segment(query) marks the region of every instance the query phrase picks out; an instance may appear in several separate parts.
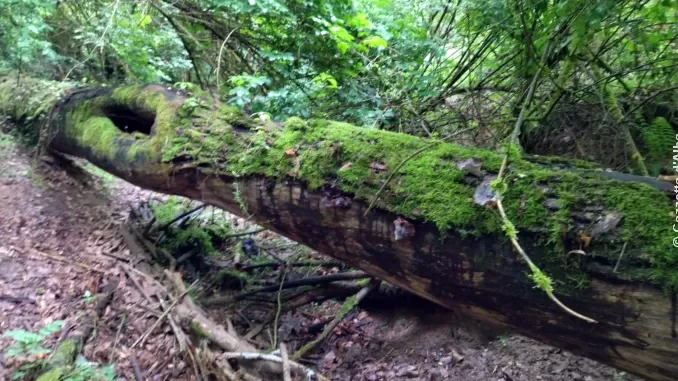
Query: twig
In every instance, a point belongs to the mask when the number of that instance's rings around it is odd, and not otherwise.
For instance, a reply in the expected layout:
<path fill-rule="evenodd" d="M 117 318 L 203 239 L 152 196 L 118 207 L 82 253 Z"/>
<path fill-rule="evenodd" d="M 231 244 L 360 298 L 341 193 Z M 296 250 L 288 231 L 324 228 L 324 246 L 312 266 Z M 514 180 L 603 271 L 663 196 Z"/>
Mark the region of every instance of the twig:
<path fill-rule="evenodd" d="M 48 258 L 55 260 L 72 265 L 74 265 L 89 271 L 97 272 L 101 273 L 105 273 L 105 270 L 100 270 L 86 264 L 73 261 L 64 257 L 52 254 L 45 253 L 36 249 L 30 249 L 32 253 Z"/>
<path fill-rule="evenodd" d="M 111 352 L 109 356 L 109 363 L 114 363 L 115 359 L 115 350 L 117 346 L 122 330 L 127 318 L 127 314 L 123 313 L 122 317 L 121 322 L 117 330 L 113 345 L 111 349 Z"/>
<path fill-rule="evenodd" d="M 167 223 L 162 226 L 159 230 L 161 231 L 165 230 L 171 226 L 171 225 L 185 217 L 194 213 L 206 207 L 207 205 L 208 204 L 203 204 L 199 206 L 185 212 L 174 218 L 174 219 Z"/>
<path fill-rule="evenodd" d="M 222 356 L 227 359 L 232 359 L 255 360 L 266 361 L 278 363 L 282 363 L 281 357 L 257 352 L 226 352 Z M 290 368 L 296 371 L 304 374 L 307 378 L 315 377 L 322 381 L 330 381 L 327 377 L 305 366 L 294 361 L 289 361 Z"/>
<path fill-rule="evenodd" d="M 144 229 L 143 234 L 144 236 L 148 236 L 149 233 L 152 227 L 156 220 L 156 216 L 152 217 L 146 225 Z"/>
<path fill-rule="evenodd" d="M 249 235 L 257 234 L 261 232 L 263 232 L 267 230 L 266 228 L 259 228 L 261 229 L 256 229 L 251 231 L 243 232 L 236 233 L 223 236 L 223 238 L 231 238 L 244 236 Z"/>
<path fill-rule="evenodd" d="M 175 265 L 177 266 L 181 264 L 192 257 L 199 252 L 199 248 L 193 248 L 187 252 L 176 259 Z"/>
<path fill-rule="evenodd" d="M 627 243 L 626 241 L 623 245 L 620 255 L 613 270 L 613 273 L 617 273 L 618 267 L 626 249 Z"/>
<path fill-rule="evenodd" d="M 29 303 L 30 304 L 36 304 L 35 300 L 32 299 L 24 296 L 14 297 L 9 295 L 1 294 L 0 295 L 0 301 L 6 301 L 19 304 L 25 302 Z"/>
<path fill-rule="evenodd" d="M 126 266 L 121 266 L 123 270 L 136 287 L 140 292 L 145 299 L 152 305 L 153 301 L 143 288 L 139 283 L 137 279 L 133 276 L 132 277 L 131 271 L 132 267 Z"/>
<path fill-rule="evenodd" d="M 220 48 L 218 55 L 217 65 L 216 72 L 216 82 L 217 90 L 219 89 L 220 83 L 220 77 L 221 59 L 223 50 L 227 42 L 236 29 L 234 27 L 224 40 Z"/>
<path fill-rule="evenodd" d="M 387 179 L 377 192 L 373 198 L 364 214 L 365 217 L 373 207 L 382 192 L 389 183 L 396 173 L 400 170 L 402 166 L 417 155 L 421 153 L 427 149 L 432 147 L 438 144 L 438 142 L 434 142 L 427 145 L 417 150 L 411 154 L 402 161 L 399 164 L 391 173 Z"/>
<path fill-rule="evenodd" d="M 284 260 L 274 253 L 272 250 L 264 248 L 261 248 L 264 252 L 266 254 L 275 260 L 279 262 L 280 265 L 284 265 L 286 264 L 285 260 Z"/>
<path fill-rule="evenodd" d="M 164 312 L 144 334 L 129 348 L 132 349 L 138 345 L 142 345 L 148 337 L 154 330 L 171 311 L 183 298 L 198 282 L 197 280 L 177 297 L 173 302 Z"/>
<path fill-rule="evenodd" d="M 286 266 L 281 273 L 280 280 L 280 285 L 276 297 L 277 304 L 276 315 L 274 320 L 273 333 L 273 339 L 272 348 L 275 349 L 277 342 L 278 327 L 281 309 L 282 306 L 281 299 L 282 290 L 287 272 Z"/>
<path fill-rule="evenodd" d="M 198 361 L 196 354 L 193 349 L 194 348 L 188 348 L 187 352 L 191 360 L 191 361 L 193 368 L 194 373 L 196 377 L 196 380 L 201 381 L 206 381 L 208 380 L 205 375 L 205 372 L 202 365 L 200 361 Z"/>
<path fill-rule="evenodd" d="M 317 285 L 331 283 L 336 281 L 364 279 L 370 277 L 370 275 L 359 271 L 357 272 L 343 273 L 312 277 L 289 281 L 282 284 L 282 289 L 294 288 L 309 285 Z M 224 296 L 207 299 L 202 303 L 206 306 L 224 304 L 245 299 L 249 296 L 259 293 L 266 292 L 274 292 L 279 290 L 279 285 L 270 286 L 232 296 Z"/>
<path fill-rule="evenodd" d="M 292 381 L 289 361 L 287 348 L 285 344 L 286 343 L 281 343 L 280 346 L 280 356 L 282 361 L 283 375 L 283 381 Z"/>
<path fill-rule="evenodd" d="M 119 260 L 119 261 L 127 263 L 131 260 L 127 257 L 122 256 L 117 254 L 118 253 L 108 253 L 104 251 L 102 251 L 101 254 Z"/>
<path fill-rule="evenodd" d="M 130 358 L 134 372 L 135 377 L 137 381 L 144 381 L 145 379 L 144 375 L 138 362 L 138 361 L 137 357 L 133 354 L 131 354 Z"/>
<path fill-rule="evenodd" d="M 369 284 L 360 290 L 355 296 L 355 298 L 350 298 L 346 300 L 333 320 L 327 325 L 325 327 L 323 331 L 317 338 L 303 346 L 290 357 L 294 360 L 297 360 L 313 349 L 328 337 L 331 332 L 336 328 L 346 315 L 368 295 L 372 291 L 378 287 L 381 282 L 380 280 L 372 279 Z"/>
<path fill-rule="evenodd" d="M 337 267 L 343 264 L 339 262 L 331 262 L 313 261 L 310 262 L 295 262 L 287 263 L 287 266 L 292 267 Z M 240 270 L 245 271 L 268 267 L 276 267 L 283 266 L 283 264 L 276 262 L 268 262 L 266 263 L 261 263 L 250 265 L 243 265 Z"/>
<path fill-rule="evenodd" d="M 178 342 L 180 351 L 184 352 L 188 350 L 189 342 L 185 332 L 181 329 L 177 323 L 172 315 L 168 315 L 168 321 L 173 332 Z M 160 297 L 158 297 L 159 302 L 163 310 L 167 309 L 163 299 Z"/>

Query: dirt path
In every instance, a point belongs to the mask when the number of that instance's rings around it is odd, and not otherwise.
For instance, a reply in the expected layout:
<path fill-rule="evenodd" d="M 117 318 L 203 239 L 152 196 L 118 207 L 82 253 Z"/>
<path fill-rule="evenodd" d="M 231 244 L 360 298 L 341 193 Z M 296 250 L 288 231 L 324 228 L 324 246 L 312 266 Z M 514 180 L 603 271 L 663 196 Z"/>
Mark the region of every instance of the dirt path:
<path fill-rule="evenodd" d="M 76 331 L 94 308 L 93 297 L 101 287 L 112 282 L 119 282 L 114 298 L 96 327 L 95 334 L 83 351 L 87 360 L 101 364 L 114 360 L 118 378 L 134 381 L 133 360 L 137 362 L 147 380 L 196 380 L 188 361 L 178 356 L 175 340 L 168 327 L 159 328 L 141 348 L 129 348 L 156 320 L 144 307 L 143 297 L 121 270 L 119 259 L 129 255 L 115 226 L 127 219 L 130 206 L 155 195 L 105 175 L 101 176 L 98 181 L 83 185 L 57 166 L 41 160 L 36 162 L 0 134 L 0 334 L 17 328 L 35 332 L 48 323 L 61 319 Z M 470 381 L 587 380 L 638 380 L 619 371 L 513 334 L 489 331 L 428 303 L 417 303 L 406 308 L 369 308 L 364 312 L 350 314 L 314 357 L 319 368 L 336 380 L 466 380 Z M 20 365 L 18 360 L 0 356 L 0 380 L 9 380 L 13 371 Z M 281 327 L 303 323 L 318 310 L 282 317 Z M 56 333 L 46 339 L 46 347 L 53 347 L 60 334 Z M 0 350 L 12 341 L 0 336 Z M 329 313 L 333 308 L 325 308 L 322 313 Z"/>
<path fill-rule="evenodd" d="M 176 350 L 173 338 L 163 329 L 156 332 L 141 349 L 129 350 L 129 346 L 150 327 L 154 320 L 141 306 L 143 302 L 139 291 L 122 276 L 116 260 L 103 253 L 113 253 L 121 258 L 129 254 L 121 244 L 115 225 L 128 215 L 129 203 L 148 198 L 150 193 L 106 177 L 88 185 L 84 185 L 70 177 L 60 168 L 42 161 L 35 163 L 31 157 L 5 142 L 0 148 L 0 292 L 4 300 L 0 300 L 0 333 L 18 329 L 35 332 L 45 325 L 61 319 L 74 331 L 80 329 L 86 315 L 93 314 L 95 296 L 100 288 L 112 282 L 120 282 L 113 299 L 84 350 L 87 360 L 104 364 L 115 358 L 118 376 L 133 381 L 131 358 L 135 357 L 148 380 L 188 380 L 190 373 L 182 359 L 172 356 Z M 5 357 L 0 363 L 0 380 L 8 380 L 20 361 Z M 47 339 L 46 347 L 51 347 L 59 337 L 57 333 Z M 0 337 L 0 348 L 6 347 L 11 340 Z M 99 271 L 88 271 L 82 265 L 91 267 Z"/>

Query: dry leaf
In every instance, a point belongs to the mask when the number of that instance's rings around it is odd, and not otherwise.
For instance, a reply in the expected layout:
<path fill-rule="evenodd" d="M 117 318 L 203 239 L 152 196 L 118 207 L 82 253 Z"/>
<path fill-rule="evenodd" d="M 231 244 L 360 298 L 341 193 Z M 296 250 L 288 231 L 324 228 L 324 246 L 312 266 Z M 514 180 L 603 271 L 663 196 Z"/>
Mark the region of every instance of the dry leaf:
<path fill-rule="evenodd" d="M 374 162 L 370 162 L 369 164 L 369 168 L 373 169 L 378 172 L 385 171 L 387 166 L 381 163 Z"/>
<path fill-rule="evenodd" d="M 352 166 L 352 162 L 346 162 L 339 170 L 340 172 L 343 171 L 349 170 Z"/>
<path fill-rule="evenodd" d="M 582 242 L 584 246 L 582 247 L 586 248 L 589 247 L 592 238 L 590 235 L 584 233 L 583 235 L 582 233 L 579 237 Z"/>

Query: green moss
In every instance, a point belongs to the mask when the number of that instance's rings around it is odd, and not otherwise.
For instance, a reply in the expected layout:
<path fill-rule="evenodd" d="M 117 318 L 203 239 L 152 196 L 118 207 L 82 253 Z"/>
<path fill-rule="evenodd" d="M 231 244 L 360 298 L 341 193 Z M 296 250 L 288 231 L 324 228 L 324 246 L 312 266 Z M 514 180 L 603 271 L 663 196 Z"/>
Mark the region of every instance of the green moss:
<path fill-rule="evenodd" d="M 392 171 L 410 155 L 428 145 L 430 141 L 407 135 L 359 128 L 343 123 L 321 120 L 289 119 L 283 129 L 255 123 L 233 107 L 205 102 L 194 108 L 190 118 L 176 116 L 180 103 L 170 101 L 161 93 L 152 92 L 150 87 L 131 86 L 115 89 L 110 97 L 100 97 L 94 102 L 86 102 L 71 111 L 69 117 L 77 123 L 68 133 L 103 157 L 171 161 L 175 160 L 198 165 L 207 163 L 202 170 L 237 176 L 262 175 L 281 178 L 294 177 L 307 183 L 310 189 L 318 189 L 331 180 L 342 192 L 369 203 Z M 592 200 L 607 212 L 620 212 L 625 216 L 613 235 L 615 239 L 593 240 L 593 249 L 614 261 L 624 241 L 628 242 L 628 263 L 638 264 L 648 260 L 651 264 L 637 275 L 672 289 L 678 289 L 678 260 L 670 248 L 672 210 L 662 193 L 641 184 L 622 183 L 597 176 L 594 171 L 585 176 L 545 168 L 521 159 L 519 150 L 514 146 L 511 151 L 511 165 L 502 186 L 505 209 L 518 237 L 525 232 L 533 232 L 551 255 L 534 261 L 558 282 L 572 277 L 583 284 L 577 265 L 568 262 L 564 243 L 576 240 L 580 232 L 572 224 L 572 212 L 590 204 Z M 482 162 L 484 171 L 497 174 L 504 154 L 485 150 L 459 147 L 451 144 L 437 144 L 415 156 L 401 167 L 379 196 L 376 205 L 405 217 L 435 224 L 444 235 L 451 230 L 475 234 L 502 233 L 505 228 L 493 210 L 476 205 L 473 200 L 474 186 L 456 164 L 459 160 L 475 157 Z M 152 139 L 146 140 L 119 131 L 99 113 L 105 102 L 114 102 L 155 111 L 156 117 Z M 0 80 L 0 111 L 31 118 L 42 104 L 52 98 L 43 85 L 37 82 L 20 89 Z M 196 233 L 182 238 L 196 240 L 207 247 L 207 235 L 214 241 L 214 232 Z M 562 162 L 566 168 L 592 168 L 590 164 L 579 162 Z M 555 212 L 544 208 L 544 201 L 554 198 L 560 210 Z M 33 97 L 38 107 L 24 107 L 25 100 Z"/>
<path fill-rule="evenodd" d="M 220 105 L 217 110 L 216 114 L 217 118 L 231 125 L 243 128 L 252 129 L 256 127 L 256 123 L 250 118 L 243 114 L 237 107 L 226 105 Z"/>
<path fill-rule="evenodd" d="M 357 306 L 357 300 L 356 296 L 351 296 L 345 300 L 340 309 L 337 313 L 338 316 L 344 316 L 347 314 Z"/>
<path fill-rule="evenodd" d="M 284 127 L 289 130 L 294 131 L 303 131 L 306 129 L 307 125 L 306 121 L 300 118 L 296 117 L 292 117 L 287 119 L 284 123 Z"/>
<path fill-rule="evenodd" d="M 82 145 L 91 149 L 95 155 L 112 160 L 114 159 L 117 151 L 117 141 L 119 133 L 119 129 L 106 117 L 93 117 L 86 119 L 75 119 L 77 121 L 73 128 L 68 129 L 68 134 Z"/>
<path fill-rule="evenodd" d="M 72 364 L 74 360 L 77 353 L 78 346 L 78 342 L 73 339 L 68 339 L 61 342 L 57 348 L 55 349 L 50 362 L 53 366 L 63 366 Z"/>
<path fill-rule="evenodd" d="M 44 373 L 35 380 L 37 381 L 59 381 L 61 378 L 66 372 L 67 371 L 63 368 L 59 367 L 60 368 L 54 368 Z"/>
<path fill-rule="evenodd" d="M 548 294 L 552 294 L 553 290 L 552 279 L 543 273 L 540 269 L 533 265 L 531 265 L 530 268 L 533 273 L 529 276 L 535 283 L 537 288 L 541 289 Z"/>
<path fill-rule="evenodd" d="M 207 334 L 202 328 L 198 322 L 194 321 L 192 321 L 190 326 L 193 333 L 200 338 L 204 338 L 208 337 Z"/>
<path fill-rule="evenodd" d="M 634 248 L 640 251 L 638 259 L 648 259 L 651 266 L 647 271 L 637 275 L 655 283 L 663 285 L 667 288 L 674 291 L 678 290 L 678 253 L 673 246 L 674 233 L 671 228 L 671 224 L 675 219 L 675 215 L 665 197 L 662 193 L 646 184 L 636 183 L 621 184 L 610 181 L 597 182 L 600 186 L 588 191 L 585 197 L 597 197 L 603 200 L 605 207 L 609 210 L 614 210 L 623 213 L 622 225 L 617 229 L 618 244 L 606 252 L 606 256 L 611 260 L 616 260 L 624 242 L 628 242 L 628 249 Z M 634 261 L 633 257 L 628 261 Z"/>
<path fill-rule="evenodd" d="M 159 204 L 151 204 L 151 208 L 154 216 L 158 225 L 164 225 L 168 223 L 176 217 L 179 213 L 180 207 L 180 203 L 176 197 L 169 197 L 165 203 Z"/>
<path fill-rule="evenodd" d="M 215 251 L 210 234 L 206 230 L 199 226 L 195 225 L 191 225 L 181 230 L 174 236 L 170 238 L 168 243 L 170 248 L 176 251 L 180 251 L 187 248 L 197 248 L 206 255 L 212 255 Z"/>
<path fill-rule="evenodd" d="M 239 176 L 262 175 L 277 177 L 295 177 L 306 182 L 311 189 L 317 189 L 333 178 L 341 190 L 367 202 L 371 200 L 388 176 L 405 159 L 430 141 L 407 135 L 358 128 L 348 124 L 323 120 L 309 120 L 302 132 L 299 127 L 300 119 L 286 122 L 284 130 L 260 130 L 255 133 L 235 133 L 227 128 L 222 133 L 228 136 L 223 145 L 212 144 L 208 150 L 200 149 L 199 140 L 189 136 L 177 139 L 172 151 L 191 152 L 196 160 L 216 160 L 222 172 Z M 584 176 L 567 171 L 557 171 L 519 159 L 519 151 L 512 152 L 513 160 L 502 187 L 505 210 L 514 227 L 509 230 L 519 236 L 521 231 L 535 232 L 551 255 L 540 260 L 545 272 L 566 283 L 570 277 L 580 285 L 586 283 L 578 266 L 568 263 L 564 242 L 577 240 L 580 233 L 570 226 L 571 211 L 593 200 L 602 200 L 606 212 L 619 211 L 625 215 L 615 234 L 630 240 L 643 255 L 649 255 L 654 266 L 646 272 L 647 277 L 666 285 L 678 285 L 671 273 L 678 265 L 671 254 L 655 238 L 667 236 L 666 225 L 671 212 L 661 193 L 648 188 L 641 192 L 628 189 L 639 186 L 605 179 L 592 172 Z M 477 234 L 502 233 L 506 228 L 494 211 L 474 204 L 473 197 L 475 186 L 467 184 L 464 173 L 456 168 L 457 161 L 471 157 L 478 158 L 483 164 L 482 169 L 490 173 L 497 173 L 504 157 L 501 153 L 446 144 L 439 144 L 415 156 L 401 167 L 398 174 L 381 193 L 377 205 L 409 218 L 433 222 L 443 234 L 451 229 Z M 547 198 L 554 198 L 560 210 L 554 212 L 543 207 Z M 565 168 L 592 168 L 587 163 L 570 163 Z M 602 248 L 611 257 L 618 256 L 617 248 Z M 623 198 L 632 193 L 636 199 L 630 200 Z M 649 210 L 642 205 L 654 205 Z"/>

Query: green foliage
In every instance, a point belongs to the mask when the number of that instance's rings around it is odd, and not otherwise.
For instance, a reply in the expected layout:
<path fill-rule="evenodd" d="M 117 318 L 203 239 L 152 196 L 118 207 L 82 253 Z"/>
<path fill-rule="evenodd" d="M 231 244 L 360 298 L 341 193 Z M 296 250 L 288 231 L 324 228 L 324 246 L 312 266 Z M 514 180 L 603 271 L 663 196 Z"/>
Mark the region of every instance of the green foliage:
<path fill-rule="evenodd" d="M 63 381 L 114 381 L 116 376 L 113 363 L 104 366 L 100 366 L 94 363 L 88 362 L 84 359 L 78 358 L 75 362 L 75 366 L 67 373 L 62 378 Z"/>
<path fill-rule="evenodd" d="M 15 340 L 13 344 L 6 348 L 4 353 L 8 358 L 26 355 L 32 355 L 47 354 L 51 351 L 42 347 L 42 342 L 49 336 L 54 333 L 60 331 L 65 321 L 58 320 L 44 326 L 36 333 L 23 330 L 14 330 L 5 332 L 2 336 Z"/>
<path fill-rule="evenodd" d="M 13 10 L 0 16 L 0 29 L 6 31 L 0 44 L 0 69 L 17 69 L 34 74 L 43 73 L 60 79 L 67 75 L 85 82 L 167 82 L 188 90 L 190 81 L 223 97 L 228 103 L 277 121 L 293 116 L 341 119 L 360 125 L 423 135 L 438 133 L 442 136 L 472 125 L 502 137 L 517 114 L 524 88 L 545 56 L 544 79 L 537 84 L 529 124 L 536 125 L 562 101 L 598 105 L 615 120 L 622 120 L 624 110 L 639 104 L 644 95 L 678 81 L 678 74 L 669 63 L 678 59 L 678 51 L 670 46 L 678 16 L 675 1 L 655 0 L 640 3 L 609 0 L 516 1 L 370 0 L 360 2 L 317 0 L 302 2 L 287 0 L 236 1 L 232 0 L 202 0 L 192 3 L 107 2 L 100 0 L 54 4 L 31 0 L 0 0 L 0 7 Z M 592 84 L 591 72 L 599 73 L 601 79 Z"/>
<path fill-rule="evenodd" d="M 59 320 L 45 325 L 36 333 L 23 330 L 14 330 L 6 332 L 2 335 L 11 339 L 15 342 L 4 350 L 5 357 L 18 359 L 31 355 L 36 356 L 32 362 L 25 363 L 12 373 L 12 380 L 21 380 L 27 377 L 31 378 L 37 373 L 44 369 L 53 368 L 36 379 L 40 380 L 53 379 L 65 381 L 112 381 L 116 378 L 113 365 L 100 366 L 82 359 L 77 359 L 73 365 L 61 362 L 60 352 L 69 352 L 65 356 L 75 356 L 74 348 L 75 342 L 71 340 L 64 340 L 55 351 L 52 360 L 47 360 L 47 356 L 53 351 L 43 347 L 42 342 L 49 336 L 61 330 L 64 322 Z"/>
<path fill-rule="evenodd" d="M 256 92 L 266 85 L 270 83 L 270 79 L 265 76 L 255 76 L 245 74 L 232 77 L 229 80 L 234 87 L 227 94 L 230 96 L 229 103 L 242 107 L 251 103 L 252 102 Z"/>
<path fill-rule="evenodd" d="M 54 2 L 46 2 L 39 0 L 0 0 L 0 9 L 6 10 L 0 13 L 0 28 L 3 32 L 0 41 L 0 73 L 4 70 L 17 69 L 24 71 L 38 70 L 41 63 L 55 64 L 58 57 L 51 42 L 45 39 L 45 35 L 53 29 L 47 22 L 47 19 L 54 14 L 55 10 Z"/>
<path fill-rule="evenodd" d="M 648 127 L 642 130 L 642 136 L 646 148 L 647 153 L 645 157 L 650 173 L 656 176 L 664 166 L 670 167 L 671 158 L 673 157 L 672 151 L 672 147 L 676 144 L 675 133 L 672 127 L 666 119 L 662 117 L 656 117 Z"/>
<path fill-rule="evenodd" d="M 83 295 L 82 300 L 83 298 L 83 302 L 87 304 L 91 304 L 95 302 L 96 300 L 96 296 L 92 295 L 90 291 L 88 289 Z"/>
<path fill-rule="evenodd" d="M 493 180 L 490 185 L 492 190 L 498 194 L 500 195 L 505 193 L 508 187 L 505 181 L 502 179 L 496 178 L 498 179 Z"/>

